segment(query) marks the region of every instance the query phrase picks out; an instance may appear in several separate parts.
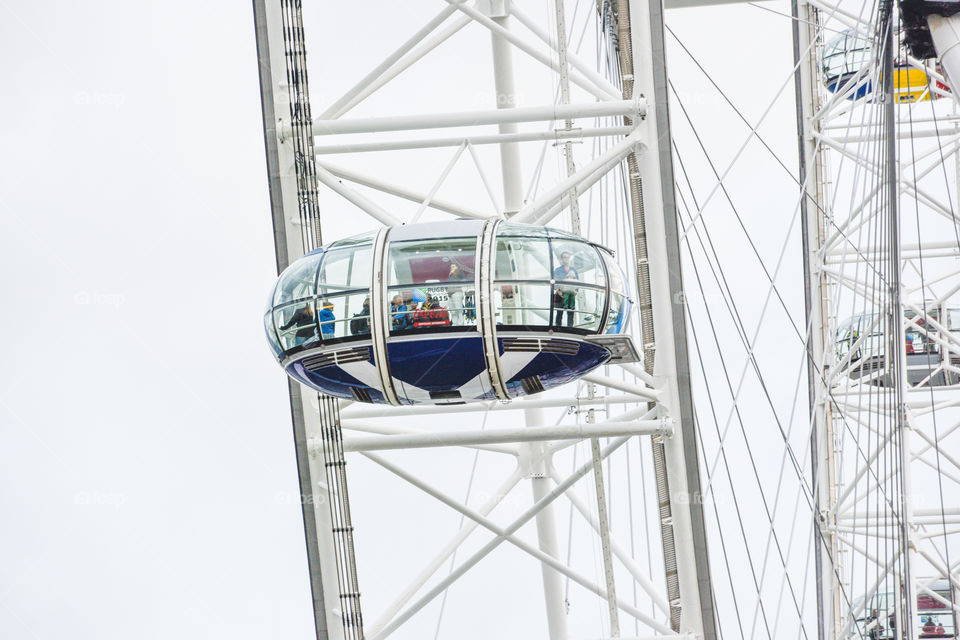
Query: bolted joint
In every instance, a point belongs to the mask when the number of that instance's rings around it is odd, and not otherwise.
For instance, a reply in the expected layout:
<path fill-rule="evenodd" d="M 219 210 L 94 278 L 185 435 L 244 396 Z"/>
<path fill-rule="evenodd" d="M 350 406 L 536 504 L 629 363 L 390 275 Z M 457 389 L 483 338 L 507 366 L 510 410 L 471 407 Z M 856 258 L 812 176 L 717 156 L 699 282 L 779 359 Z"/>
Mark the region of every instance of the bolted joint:
<path fill-rule="evenodd" d="M 645 119 L 648 108 L 648 103 L 644 95 L 641 94 L 633 98 L 634 106 L 634 114 L 641 119 Z"/>
<path fill-rule="evenodd" d="M 673 437 L 676 424 L 676 420 L 669 416 L 661 416 L 659 419 L 659 425 L 654 435 L 655 439 L 671 438 Z"/>
<path fill-rule="evenodd" d="M 634 98 L 636 105 L 637 114 L 641 120 L 645 120 L 647 114 L 648 102 L 643 94 L 640 94 Z"/>

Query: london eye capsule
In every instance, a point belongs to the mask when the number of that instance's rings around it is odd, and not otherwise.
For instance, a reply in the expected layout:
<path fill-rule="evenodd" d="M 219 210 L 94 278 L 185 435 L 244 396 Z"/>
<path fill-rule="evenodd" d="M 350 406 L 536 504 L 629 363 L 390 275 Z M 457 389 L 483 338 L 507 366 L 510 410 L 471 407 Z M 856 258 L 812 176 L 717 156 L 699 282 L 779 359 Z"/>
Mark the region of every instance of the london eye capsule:
<path fill-rule="evenodd" d="M 874 44 L 869 38 L 849 29 L 839 34 L 824 45 L 822 56 L 822 72 L 826 87 L 832 93 L 844 94 L 849 100 L 864 99 L 871 101 L 876 97 L 873 84 L 875 78 L 871 71 L 874 64 Z M 894 73 L 893 84 L 896 103 L 911 103 L 939 98 L 949 93 L 947 86 L 938 80 L 931 78 L 925 70 L 909 64 L 902 52 L 894 61 Z"/>
<path fill-rule="evenodd" d="M 309 253 L 287 267 L 274 287 L 265 317 L 266 336 L 279 363 L 292 378 L 329 395 L 366 402 L 394 404 L 451 404 L 521 397 L 567 383 L 608 362 L 636 360 L 636 349 L 624 332 L 630 306 L 625 277 L 608 249 L 564 231 L 500 221 L 461 220 L 393 227 L 341 240 Z"/>

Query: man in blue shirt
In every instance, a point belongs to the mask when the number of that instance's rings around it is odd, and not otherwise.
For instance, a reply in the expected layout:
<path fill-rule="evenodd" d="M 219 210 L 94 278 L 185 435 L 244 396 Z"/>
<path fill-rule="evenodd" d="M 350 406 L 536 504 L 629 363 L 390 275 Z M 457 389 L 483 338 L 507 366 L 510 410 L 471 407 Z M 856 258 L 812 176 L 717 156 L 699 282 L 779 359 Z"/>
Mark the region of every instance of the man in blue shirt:
<path fill-rule="evenodd" d="M 576 303 L 576 289 L 555 284 L 554 293 L 554 306 L 556 310 L 555 326 L 561 326 L 563 312 L 566 310 L 567 319 L 566 326 L 571 328 L 574 323 L 574 311 Z M 554 269 L 553 276 L 554 281 L 579 280 L 579 273 L 570 265 L 572 254 L 567 251 L 563 251 L 560 256 L 561 264 Z"/>

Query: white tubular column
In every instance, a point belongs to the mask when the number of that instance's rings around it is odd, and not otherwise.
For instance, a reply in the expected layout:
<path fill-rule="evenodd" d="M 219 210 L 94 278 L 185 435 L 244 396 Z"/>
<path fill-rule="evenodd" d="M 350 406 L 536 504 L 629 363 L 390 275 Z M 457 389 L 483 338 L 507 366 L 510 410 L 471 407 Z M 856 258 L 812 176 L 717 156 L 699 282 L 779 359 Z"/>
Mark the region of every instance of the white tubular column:
<path fill-rule="evenodd" d="M 516 104 L 516 90 L 513 71 L 512 46 L 506 39 L 496 33 L 492 33 L 492 46 L 497 108 L 514 108 Z M 530 476 L 534 502 L 538 502 L 551 492 L 550 467 L 550 449 L 544 442 L 522 443 L 519 448 L 521 467 Z M 506 142 L 500 144 L 505 215 L 509 217 L 519 211 L 523 202 L 522 170 L 518 143 Z M 561 574 L 544 564 L 542 569 L 549 638 L 555 640 L 567 640 L 567 624 Z M 553 506 L 548 505 L 535 516 L 540 551 L 556 559 L 560 559 Z M 490 4 L 490 16 L 497 24 L 506 29 L 510 26 L 508 0 L 492 0 Z M 539 407 L 524 410 L 526 425 L 541 425 L 545 423 L 544 412 Z M 503 123 L 499 125 L 499 133 L 516 133 L 517 124 Z M 492 264 L 488 266 L 492 277 Z"/>
<path fill-rule="evenodd" d="M 516 90 L 514 77 L 512 45 L 500 35 L 491 33 L 496 99 L 498 109 L 512 109 L 516 107 Z M 515 142 L 505 142 L 500 144 L 502 176 L 505 199 L 505 215 L 508 217 L 520 209 L 523 196 L 522 173 L 519 144 Z M 490 18 L 504 29 L 510 29 L 510 20 L 508 6 L 510 0 L 490 0 Z M 503 122 L 498 125 L 498 129 L 501 134 L 514 134 L 519 131 L 516 122 Z"/>

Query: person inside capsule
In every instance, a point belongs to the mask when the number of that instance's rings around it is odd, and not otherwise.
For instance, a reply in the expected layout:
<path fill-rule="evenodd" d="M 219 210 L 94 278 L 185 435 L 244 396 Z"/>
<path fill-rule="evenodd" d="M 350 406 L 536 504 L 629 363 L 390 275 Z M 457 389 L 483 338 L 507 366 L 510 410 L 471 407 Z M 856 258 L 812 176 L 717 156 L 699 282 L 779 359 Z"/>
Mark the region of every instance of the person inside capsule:
<path fill-rule="evenodd" d="M 451 323 L 458 326 L 464 324 L 464 291 L 462 287 L 453 285 L 449 285 L 447 289 L 450 302 L 451 319 Z M 457 282 L 466 280 L 466 275 L 458 264 L 451 263 L 447 281 Z"/>
<path fill-rule="evenodd" d="M 555 325 L 561 326 L 563 313 L 566 310 L 566 327 L 574 327 L 574 313 L 576 306 L 576 289 L 557 285 L 554 291 L 554 303 L 556 311 Z M 562 263 L 553 270 L 553 280 L 558 281 L 579 280 L 579 274 L 571 265 L 571 252 L 563 251 L 560 257 Z"/>
<path fill-rule="evenodd" d="M 352 335 L 365 335 L 370 333 L 370 297 L 365 297 L 361 311 L 354 315 L 350 323 L 350 327 Z"/>
<path fill-rule="evenodd" d="M 404 330 L 412 326 L 411 316 L 408 312 L 408 308 L 403 301 L 403 297 L 399 294 L 395 294 L 391 302 L 392 331 L 399 331 Z"/>
<path fill-rule="evenodd" d="M 322 307 L 318 314 L 318 319 L 320 326 L 322 340 L 327 340 L 335 337 L 335 316 L 333 311 L 334 305 L 332 301 L 326 300 L 322 302 Z"/>
<path fill-rule="evenodd" d="M 310 304 L 305 304 L 295 312 L 288 322 L 278 328 L 284 331 L 292 328 L 296 328 L 296 332 L 294 335 L 294 346 L 298 346 L 317 337 L 313 310 Z"/>

